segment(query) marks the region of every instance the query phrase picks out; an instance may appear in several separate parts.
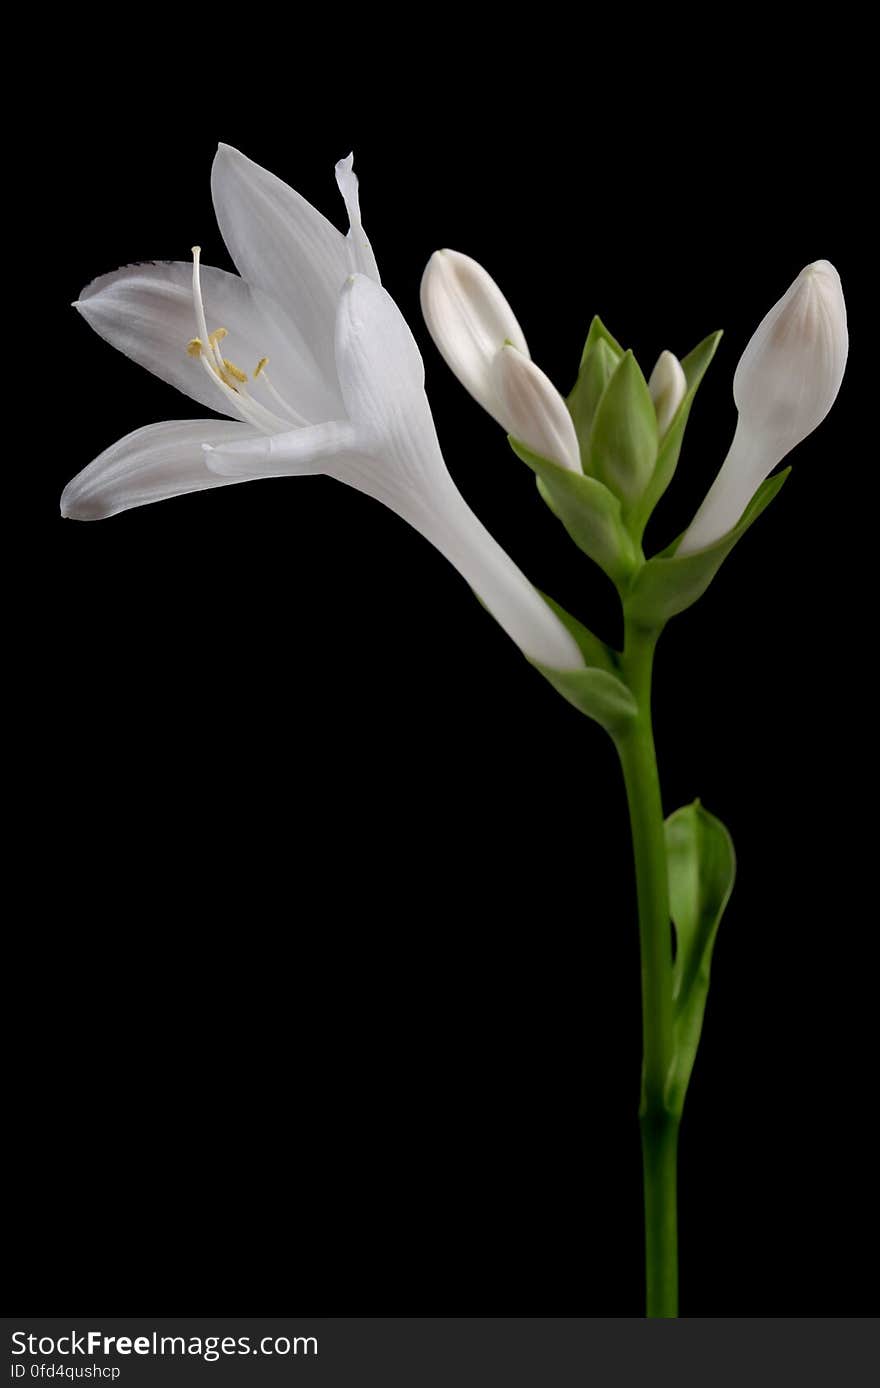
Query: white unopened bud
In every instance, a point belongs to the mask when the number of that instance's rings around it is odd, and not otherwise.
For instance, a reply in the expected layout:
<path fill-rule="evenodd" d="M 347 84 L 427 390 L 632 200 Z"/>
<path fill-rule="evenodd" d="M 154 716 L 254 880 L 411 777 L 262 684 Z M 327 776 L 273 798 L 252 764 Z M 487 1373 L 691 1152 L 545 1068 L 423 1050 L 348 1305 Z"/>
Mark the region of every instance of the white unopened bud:
<path fill-rule="evenodd" d="M 663 351 L 657 361 L 648 382 L 649 391 L 654 404 L 658 425 L 658 432 L 661 439 L 668 429 L 687 391 L 687 379 L 678 358 L 669 351 Z"/>
<path fill-rule="evenodd" d="M 501 417 L 493 383 L 493 361 L 503 344 L 508 341 L 527 358 L 529 354 L 524 336 L 509 304 L 494 281 L 478 262 L 463 254 L 448 249 L 435 252 L 428 262 L 421 282 L 421 307 L 428 330 L 445 361 L 472 396 L 495 418 L 507 428 L 506 422 Z"/>
<path fill-rule="evenodd" d="M 821 260 L 807 266 L 761 322 L 737 366 L 733 387 L 739 418 L 730 452 L 695 518 L 676 551 L 679 556 L 707 546 L 734 527 L 757 488 L 782 458 L 817 427 L 833 405 L 841 384 L 848 353 L 846 309 L 839 274 L 829 261 Z"/>
<path fill-rule="evenodd" d="M 574 424 L 564 399 L 543 371 L 513 346 L 505 345 L 496 355 L 493 367 L 493 385 L 502 413 L 501 421 L 508 432 L 538 455 L 576 472 L 581 473 L 580 451 Z"/>

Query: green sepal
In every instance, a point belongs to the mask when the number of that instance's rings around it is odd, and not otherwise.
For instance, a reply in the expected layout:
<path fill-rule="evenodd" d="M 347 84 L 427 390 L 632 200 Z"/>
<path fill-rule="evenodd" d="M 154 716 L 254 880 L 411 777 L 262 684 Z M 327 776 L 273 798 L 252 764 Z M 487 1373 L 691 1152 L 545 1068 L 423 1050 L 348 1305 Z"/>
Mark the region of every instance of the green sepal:
<path fill-rule="evenodd" d="M 509 442 L 516 455 L 529 466 L 536 475 L 540 494 L 580 549 L 595 561 L 616 584 L 627 583 L 640 562 L 636 549 L 623 523 L 620 502 L 601 482 L 537 456 L 511 435 Z"/>
<path fill-rule="evenodd" d="M 708 336 L 680 361 L 687 381 L 687 390 L 659 446 L 654 472 L 644 494 L 634 509 L 633 532 L 640 537 L 651 514 L 670 483 L 675 472 L 690 411 L 696 392 L 721 340 L 723 332 L 719 331 Z"/>
<path fill-rule="evenodd" d="M 642 496 L 652 477 L 658 453 L 658 430 L 656 413 L 645 378 L 631 351 L 627 351 L 619 362 L 598 403 L 590 432 L 588 472 L 607 486 L 626 505 L 632 505 Z"/>
<path fill-rule="evenodd" d="M 667 1098 L 672 1111 L 680 1114 L 699 1043 L 710 979 L 711 959 L 719 924 L 733 889 L 736 863 L 732 838 L 721 821 L 707 812 L 698 801 L 671 814 L 665 824 L 670 910 L 676 934 L 676 954 L 673 969 L 673 993 L 675 1057 Z"/>
<path fill-rule="evenodd" d="M 626 602 L 627 612 L 631 619 L 644 627 L 659 629 L 672 616 L 688 608 L 703 594 L 727 555 L 781 489 L 790 471 L 786 469 L 767 479 L 757 490 L 736 526 L 706 548 L 678 558 L 674 552 L 682 537 L 678 537 L 667 549 L 647 561 L 636 576 Z"/>
<path fill-rule="evenodd" d="M 605 328 L 598 317 L 593 318 L 582 356 L 577 381 L 567 399 L 567 404 L 573 420 L 580 445 L 582 460 L 585 464 L 589 456 L 590 431 L 598 403 L 608 383 L 624 353 L 621 347 Z"/>

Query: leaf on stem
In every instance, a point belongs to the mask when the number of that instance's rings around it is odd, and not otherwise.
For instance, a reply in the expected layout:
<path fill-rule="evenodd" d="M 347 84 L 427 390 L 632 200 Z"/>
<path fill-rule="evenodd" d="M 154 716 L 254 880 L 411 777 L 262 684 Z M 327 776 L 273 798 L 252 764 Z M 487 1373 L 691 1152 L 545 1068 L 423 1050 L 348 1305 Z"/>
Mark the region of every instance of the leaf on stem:
<path fill-rule="evenodd" d="M 714 577 L 727 555 L 780 490 L 790 472 L 788 468 L 766 480 L 754 495 L 738 523 L 726 534 L 706 548 L 678 558 L 674 553 L 681 535 L 664 551 L 648 560 L 638 573 L 627 600 L 627 610 L 632 619 L 650 628 L 661 628 L 670 617 L 686 609 L 700 597 Z"/>
<path fill-rule="evenodd" d="M 669 1097 L 672 1108 L 680 1114 L 699 1043 L 709 985 L 711 960 L 718 927 L 733 889 L 736 865 L 732 838 L 721 821 L 707 812 L 698 801 L 671 814 L 665 824 L 670 903 L 677 944 L 673 975 L 675 1062 Z"/>

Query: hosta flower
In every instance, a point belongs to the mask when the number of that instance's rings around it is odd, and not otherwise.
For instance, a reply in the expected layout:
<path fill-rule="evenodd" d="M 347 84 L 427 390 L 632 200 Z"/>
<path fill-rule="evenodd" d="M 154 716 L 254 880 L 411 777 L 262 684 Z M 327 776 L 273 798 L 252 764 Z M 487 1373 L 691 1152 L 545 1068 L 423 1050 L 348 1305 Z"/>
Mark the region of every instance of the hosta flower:
<path fill-rule="evenodd" d="M 556 669 L 580 668 L 584 662 L 570 634 L 465 503 L 445 467 L 423 385 L 423 367 L 415 342 L 393 301 L 381 287 L 373 253 L 363 230 L 351 157 L 337 164 L 337 180 L 348 210 L 350 229 L 345 237 L 292 189 L 227 145 L 219 147 L 211 184 L 220 229 L 241 276 L 202 266 L 197 246 L 191 262 L 128 267 L 94 281 L 84 292 L 76 307 L 105 339 L 198 402 L 232 417 L 226 421 L 202 419 L 146 426 L 114 444 L 67 485 L 62 498 L 62 515 L 93 520 L 164 498 L 264 475 L 326 473 L 376 497 L 418 529 L 457 567 L 502 626 L 530 658 Z"/>
<path fill-rule="evenodd" d="M 422 311 L 431 336 L 448 365 L 468 391 L 506 430 L 536 453 L 576 472 L 581 472 L 580 451 L 575 428 L 564 399 L 546 375 L 531 360 L 527 343 L 510 306 L 489 274 L 472 258 L 449 249 L 434 252 L 424 272 L 421 288 Z"/>
<path fill-rule="evenodd" d="M 724 464 L 676 551 L 679 556 L 705 547 L 734 527 L 757 488 L 779 462 L 823 421 L 838 394 L 847 360 L 848 344 L 846 309 L 839 275 L 829 261 L 821 260 L 807 266 L 758 326 L 738 365 L 732 384 L 739 417 L 732 445 Z"/>

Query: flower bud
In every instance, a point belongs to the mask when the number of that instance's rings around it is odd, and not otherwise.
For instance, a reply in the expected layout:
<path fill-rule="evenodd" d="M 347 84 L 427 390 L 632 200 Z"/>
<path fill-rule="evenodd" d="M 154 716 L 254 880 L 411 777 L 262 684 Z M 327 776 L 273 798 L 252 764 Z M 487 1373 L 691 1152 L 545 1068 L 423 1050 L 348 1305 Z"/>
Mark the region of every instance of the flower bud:
<path fill-rule="evenodd" d="M 501 421 L 508 432 L 539 456 L 581 474 L 580 450 L 574 424 L 564 399 L 543 371 L 513 346 L 505 345 L 495 356 L 492 377 L 495 394 L 502 411 Z"/>
<path fill-rule="evenodd" d="M 474 259 L 452 250 L 441 250 L 433 254 L 425 270 L 421 285 L 421 303 L 424 319 L 435 344 L 453 372 L 476 400 L 510 432 L 509 422 L 502 416 L 493 381 L 493 362 L 504 343 L 509 341 L 525 358 L 529 356 L 527 344 L 513 312 L 495 282 Z"/>
<path fill-rule="evenodd" d="M 739 418 L 730 452 L 676 552 L 680 556 L 705 547 L 734 527 L 757 488 L 779 461 L 819 425 L 835 401 L 844 373 L 848 349 L 846 310 L 839 275 L 829 261 L 821 260 L 807 266 L 758 326 L 738 365 L 733 387 Z"/>
<path fill-rule="evenodd" d="M 660 439 L 664 436 L 677 410 L 687 391 L 687 380 L 679 360 L 670 351 L 663 351 L 657 361 L 648 382 L 649 391 L 655 407 Z"/>

